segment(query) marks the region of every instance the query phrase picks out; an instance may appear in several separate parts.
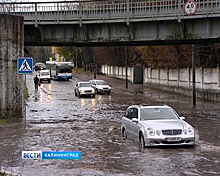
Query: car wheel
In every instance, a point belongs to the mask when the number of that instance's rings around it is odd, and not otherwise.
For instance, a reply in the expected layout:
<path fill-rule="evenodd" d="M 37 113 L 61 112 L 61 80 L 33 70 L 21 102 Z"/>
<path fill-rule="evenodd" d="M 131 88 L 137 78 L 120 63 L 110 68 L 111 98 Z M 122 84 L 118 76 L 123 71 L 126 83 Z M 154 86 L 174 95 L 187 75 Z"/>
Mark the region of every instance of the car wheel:
<path fill-rule="evenodd" d="M 123 136 L 126 140 L 127 136 L 126 131 L 124 127 L 122 130 L 122 138 Z"/>
<path fill-rule="evenodd" d="M 51 83 L 51 80 L 49 80 L 48 83 Z"/>
<path fill-rule="evenodd" d="M 91 97 L 95 98 L 95 94 Z"/>
<path fill-rule="evenodd" d="M 76 90 L 75 92 L 75 96 L 77 96 Z"/>
<path fill-rule="evenodd" d="M 141 133 L 139 139 L 139 143 L 140 147 L 145 148 L 145 142 L 144 138 L 143 133 Z"/>

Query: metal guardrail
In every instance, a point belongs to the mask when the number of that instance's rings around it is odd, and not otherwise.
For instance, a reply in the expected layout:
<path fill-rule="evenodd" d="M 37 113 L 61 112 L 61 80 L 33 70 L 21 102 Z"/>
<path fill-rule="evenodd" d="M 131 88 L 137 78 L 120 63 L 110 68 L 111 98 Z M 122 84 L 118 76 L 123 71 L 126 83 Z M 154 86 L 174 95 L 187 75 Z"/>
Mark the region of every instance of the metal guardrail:
<path fill-rule="evenodd" d="M 98 0 L 91 1 L 87 0 L 82 1 L 71 1 L 49 2 L 36 2 L 4 3 L 0 3 L 0 14 L 10 14 L 24 16 L 24 23 L 27 24 L 76 24 L 83 25 L 81 24 L 103 23 L 107 23 L 126 22 L 128 25 L 130 22 L 141 21 L 173 20 L 178 20 L 179 23 L 183 19 L 201 18 L 214 17 L 220 17 L 220 0 L 195 0 L 197 7 L 196 13 L 193 15 L 187 15 L 184 10 L 184 8 L 186 1 L 184 0 L 113 0 L 102 0 L 104 1 Z"/>

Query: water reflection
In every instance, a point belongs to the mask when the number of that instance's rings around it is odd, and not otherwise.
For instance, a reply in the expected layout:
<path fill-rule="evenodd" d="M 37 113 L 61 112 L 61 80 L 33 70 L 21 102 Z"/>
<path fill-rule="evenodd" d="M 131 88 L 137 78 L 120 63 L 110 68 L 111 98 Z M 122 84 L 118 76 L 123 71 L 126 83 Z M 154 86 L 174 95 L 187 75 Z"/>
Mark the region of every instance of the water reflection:
<path fill-rule="evenodd" d="M 100 95 L 99 94 L 98 101 L 101 102 L 102 96 Z"/>
<path fill-rule="evenodd" d="M 81 106 L 84 107 L 85 105 L 85 99 L 83 98 L 81 98 Z"/>
<path fill-rule="evenodd" d="M 92 105 L 93 109 L 94 108 L 96 103 L 95 100 L 95 98 L 93 98 L 91 99 Z"/>
<path fill-rule="evenodd" d="M 42 84 L 41 83 L 40 90 L 40 102 L 43 103 L 43 98 L 45 93 L 47 96 L 47 97 L 46 101 L 50 102 L 52 99 L 51 93 L 52 89 L 52 85 L 51 84 L 47 84 L 48 86 L 47 91 L 46 89 L 46 85 Z"/>
<path fill-rule="evenodd" d="M 43 84 L 41 84 L 40 89 L 40 101 L 42 104 L 43 100 L 43 86 L 44 88 Z"/>
<path fill-rule="evenodd" d="M 51 93 L 52 88 L 51 84 L 48 84 L 48 88 L 47 101 L 50 102 L 52 100 Z"/>

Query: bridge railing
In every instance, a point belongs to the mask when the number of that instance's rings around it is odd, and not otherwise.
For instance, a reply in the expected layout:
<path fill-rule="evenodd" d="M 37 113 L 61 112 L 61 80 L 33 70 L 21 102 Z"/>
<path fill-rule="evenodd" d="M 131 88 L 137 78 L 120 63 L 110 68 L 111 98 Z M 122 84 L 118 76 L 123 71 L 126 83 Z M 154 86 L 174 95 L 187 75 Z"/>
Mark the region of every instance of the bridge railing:
<path fill-rule="evenodd" d="M 186 1 L 184 0 L 124 0 L 92 1 L 87 0 L 85 1 L 72 1 L 50 2 L 36 2 L 4 3 L 0 3 L 0 14 L 11 14 L 24 16 L 24 22 L 27 24 L 72 24 L 95 23 L 129 22 L 142 21 L 169 20 L 176 20 L 181 21 L 181 19 L 193 18 L 216 17 L 220 17 L 220 0 L 195 0 L 197 7 L 196 13 L 190 16 L 185 13 L 184 8 Z"/>

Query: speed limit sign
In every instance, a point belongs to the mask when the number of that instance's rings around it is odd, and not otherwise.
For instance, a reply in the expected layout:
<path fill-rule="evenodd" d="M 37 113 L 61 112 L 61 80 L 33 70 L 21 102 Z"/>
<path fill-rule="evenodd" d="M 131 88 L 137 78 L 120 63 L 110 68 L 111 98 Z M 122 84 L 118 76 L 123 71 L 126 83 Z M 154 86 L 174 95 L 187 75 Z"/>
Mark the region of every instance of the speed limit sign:
<path fill-rule="evenodd" d="M 195 2 L 191 0 L 190 0 L 188 1 L 187 1 L 184 7 L 184 10 L 187 15 L 192 15 L 196 12 L 197 8 L 197 6 Z"/>

